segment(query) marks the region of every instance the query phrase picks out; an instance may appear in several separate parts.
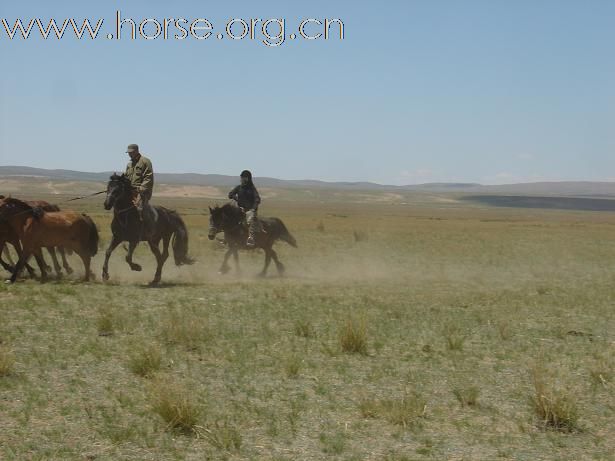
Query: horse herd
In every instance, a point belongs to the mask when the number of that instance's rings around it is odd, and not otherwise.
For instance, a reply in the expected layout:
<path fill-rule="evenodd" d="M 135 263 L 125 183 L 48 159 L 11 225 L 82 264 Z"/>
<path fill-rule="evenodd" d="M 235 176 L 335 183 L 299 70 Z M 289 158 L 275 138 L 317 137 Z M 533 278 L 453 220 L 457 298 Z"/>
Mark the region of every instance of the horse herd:
<path fill-rule="evenodd" d="M 51 269 L 46 263 L 42 253 L 43 247 L 49 251 L 58 278 L 63 274 L 55 252 L 60 254 L 64 270 L 70 274 L 72 270 L 66 259 L 66 253 L 76 253 L 83 262 L 86 282 L 92 277 L 90 266 L 91 260 L 98 252 L 99 236 L 97 226 L 88 215 L 72 211 L 62 210 L 57 206 L 44 201 L 24 201 L 16 198 L 0 196 L 0 265 L 12 274 L 8 282 L 14 283 L 24 267 L 33 278 L 36 272 L 27 262 L 33 255 L 40 270 L 40 280 L 45 282 Z M 102 275 L 103 280 L 109 280 L 109 257 L 121 242 L 128 242 L 128 250 L 125 260 L 133 271 L 142 271 L 141 266 L 133 261 L 133 253 L 139 242 L 146 241 L 155 257 L 157 266 L 152 285 L 160 284 L 163 266 L 169 255 L 171 245 L 176 266 L 191 264 L 195 261 L 188 255 L 188 230 L 183 220 L 177 212 L 161 206 L 152 206 L 153 224 L 146 232 L 138 211 L 133 202 L 135 192 L 127 176 L 113 174 L 107 185 L 104 209 L 114 211 L 111 226 L 112 237 L 105 254 Z M 212 241 L 219 232 L 224 232 L 224 242 L 228 247 L 219 273 L 225 273 L 229 271 L 228 260 L 232 254 L 238 269 L 238 250 L 246 247 L 247 231 L 242 210 L 231 203 L 209 209 L 210 214 L 208 238 Z M 265 276 L 272 259 L 279 273 L 284 273 L 284 267 L 272 247 L 276 240 L 283 240 L 296 248 L 296 241 L 279 218 L 260 218 L 261 230 L 256 236 L 256 247 L 265 251 L 265 265 L 259 275 Z M 6 243 L 10 243 L 15 249 L 19 258 L 14 265 L 9 253 L 5 251 Z M 8 262 L 2 259 L 3 252 L 8 255 Z"/>

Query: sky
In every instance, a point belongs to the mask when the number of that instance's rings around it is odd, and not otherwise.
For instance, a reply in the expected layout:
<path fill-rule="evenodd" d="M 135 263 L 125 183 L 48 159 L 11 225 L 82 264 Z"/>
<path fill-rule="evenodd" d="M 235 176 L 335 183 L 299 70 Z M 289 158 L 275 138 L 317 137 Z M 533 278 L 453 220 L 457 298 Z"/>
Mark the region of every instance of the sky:
<path fill-rule="evenodd" d="M 485 184 L 568 180 L 615 181 L 615 2 L 608 0 L 383 0 L 237 1 L 26 1 L 0 3 L 0 17 L 12 28 L 17 18 L 26 23 L 39 17 L 45 27 L 50 19 L 103 20 L 98 39 L 77 39 L 69 28 L 62 39 L 42 39 L 35 24 L 29 39 L 10 38 L 0 23 L 0 164 L 93 171 L 122 171 L 127 163 L 126 144 L 137 142 L 159 172 L 190 172 L 234 175 L 247 168 L 257 176 L 335 181 L 369 181 L 395 185 L 435 182 L 477 182 Z M 114 32 L 117 11 L 139 24 L 146 19 L 209 19 L 214 34 L 206 40 L 174 40 L 174 28 L 167 38 L 129 40 L 130 31 L 122 28 L 122 40 L 106 38 Z M 227 22 L 231 19 L 285 18 L 286 40 L 278 47 L 265 47 L 259 24 L 252 39 L 234 40 L 224 33 Z M 333 27 L 329 40 L 290 39 L 303 19 L 341 19 L 345 25 L 343 41 Z M 305 29 L 313 36 L 320 30 L 315 22 Z M 151 37 L 156 31 L 151 21 L 144 30 Z M 237 22 L 232 30 L 237 37 L 242 31 Z M 272 35 L 277 31 L 275 22 L 269 27 Z"/>

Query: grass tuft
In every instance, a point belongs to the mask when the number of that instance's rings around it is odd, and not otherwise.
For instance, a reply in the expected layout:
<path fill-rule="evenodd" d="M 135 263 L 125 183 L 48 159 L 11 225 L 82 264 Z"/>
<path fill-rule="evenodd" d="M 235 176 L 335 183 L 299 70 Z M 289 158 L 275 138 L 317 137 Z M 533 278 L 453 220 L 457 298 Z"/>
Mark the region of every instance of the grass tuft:
<path fill-rule="evenodd" d="M 339 332 L 339 340 L 343 351 L 347 353 L 357 353 L 363 355 L 368 355 L 367 330 L 365 319 L 356 320 L 358 319 L 349 318 L 342 327 Z"/>
<path fill-rule="evenodd" d="M 364 399 L 359 404 L 359 410 L 364 418 L 381 418 L 393 424 L 399 425 L 405 428 L 415 427 L 426 414 L 426 403 L 424 399 L 416 393 L 406 393 L 401 399 L 382 399 L 378 400 L 370 399 Z"/>
<path fill-rule="evenodd" d="M 108 309 L 100 309 L 96 322 L 97 330 L 99 336 L 109 336 L 113 335 L 114 331 L 114 322 L 112 310 L 107 308 Z"/>
<path fill-rule="evenodd" d="M 316 336 L 314 327 L 311 321 L 306 319 L 300 319 L 295 322 L 294 329 L 295 334 L 300 337 L 307 338 L 313 338 Z"/>
<path fill-rule="evenodd" d="M 165 380 L 157 381 L 152 387 L 151 392 L 151 402 L 152 410 L 160 416 L 167 424 L 167 428 L 179 431 L 188 434 L 194 433 L 199 419 L 202 413 L 201 409 L 193 399 L 191 392 L 176 383 Z"/>
<path fill-rule="evenodd" d="M 153 344 L 137 350 L 130 358 L 129 363 L 129 368 L 136 374 L 143 377 L 152 377 L 154 373 L 160 370 L 162 361 L 162 354 L 159 346 Z"/>
<path fill-rule="evenodd" d="M 539 417 L 542 426 L 564 432 L 571 432 L 579 429 L 578 424 L 578 409 L 574 397 L 563 389 L 557 388 L 547 381 L 544 370 L 540 366 L 535 366 L 531 371 L 531 375 L 534 388 L 534 394 L 530 397 L 535 414 Z"/>
<path fill-rule="evenodd" d="M 9 376 L 13 371 L 13 367 L 15 362 L 15 358 L 12 350 L 5 346 L 0 345 L 0 377 Z"/>
<path fill-rule="evenodd" d="M 207 321 L 200 316 L 177 310 L 170 310 L 162 321 L 161 336 L 166 343 L 174 345 L 182 345 L 189 351 L 199 351 L 202 344 L 208 337 Z"/>
<path fill-rule="evenodd" d="M 239 431 L 232 425 L 227 422 L 222 423 L 216 422 L 216 423 L 207 427 L 197 427 L 198 434 L 203 436 L 211 445 L 219 449 L 229 451 L 240 449 L 242 442 L 242 437 Z"/>
<path fill-rule="evenodd" d="M 478 402 L 478 397 L 480 392 L 478 387 L 474 386 L 470 386 L 466 387 L 458 387 L 453 389 L 453 393 L 457 399 L 460 403 L 462 407 L 473 407 L 477 406 Z"/>
<path fill-rule="evenodd" d="M 462 351 L 466 338 L 466 337 L 463 333 L 458 326 L 452 324 L 445 327 L 444 333 L 446 344 L 447 349 L 453 351 Z"/>

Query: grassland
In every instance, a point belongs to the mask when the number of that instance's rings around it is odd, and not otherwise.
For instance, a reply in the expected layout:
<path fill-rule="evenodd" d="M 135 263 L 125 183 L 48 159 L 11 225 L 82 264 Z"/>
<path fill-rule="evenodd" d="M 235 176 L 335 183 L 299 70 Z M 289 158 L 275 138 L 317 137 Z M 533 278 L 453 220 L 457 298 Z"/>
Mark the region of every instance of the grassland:
<path fill-rule="evenodd" d="M 42 285 L 30 280 L 0 287 L 0 459 L 13 460 L 184 460 L 223 459 L 312 460 L 615 460 L 615 217 L 612 213 L 502 209 L 474 205 L 446 195 L 363 196 L 354 201 L 320 192 L 309 199 L 297 192 L 270 197 L 261 213 L 282 217 L 299 242 L 298 250 L 279 243 L 278 251 L 287 268 L 286 277 L 254 278 L 264 259 L 260 253 L 241 253 L 242 274 L 216 275 L 224 249 L 207 239 L 207 208 L 214 200 L 164 197 L 158 201 L 182 212 L 191 232 L 191 254 L 199 261 L 191 267 L 165 266 L 162 288 L 147 288 L 154 260 L 144 246 L 135 253 L 145 272 L 128 272 L 121 247 L 111 260 L 111 283 L 81 283 L 75 279 L 83 271 L 74 257 L 75 277 Z M 109 237 L 109 217 L 97 199 L 74 204 L 94 217 L 102 233 L 101 253 L 93 260 L 99 277 L 103 252 Z"/>

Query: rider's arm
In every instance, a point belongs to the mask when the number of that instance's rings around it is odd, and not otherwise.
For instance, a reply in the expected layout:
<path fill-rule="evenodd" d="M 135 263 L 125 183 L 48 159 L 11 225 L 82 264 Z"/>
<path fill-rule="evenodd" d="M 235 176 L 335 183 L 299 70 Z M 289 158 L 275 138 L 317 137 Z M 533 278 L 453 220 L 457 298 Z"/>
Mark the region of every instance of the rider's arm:
<path fill-rule="evenodd" d="M 150 190 L 153 188 L 153 170 L 152 166 L 150 162 L 145 162 L 143 173 L 143 179 L 141 183 L 140 190 L 142 192 Z"/>
<path fill-rule="evenodd" d="M 237 193 L 239 189 L 239 186 L 237 186 L 231 190 L 228 195 L 228 198 L 235 201 Z"/>

